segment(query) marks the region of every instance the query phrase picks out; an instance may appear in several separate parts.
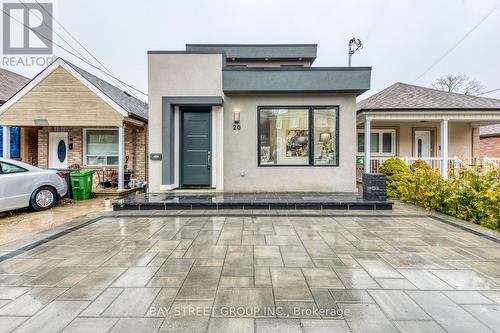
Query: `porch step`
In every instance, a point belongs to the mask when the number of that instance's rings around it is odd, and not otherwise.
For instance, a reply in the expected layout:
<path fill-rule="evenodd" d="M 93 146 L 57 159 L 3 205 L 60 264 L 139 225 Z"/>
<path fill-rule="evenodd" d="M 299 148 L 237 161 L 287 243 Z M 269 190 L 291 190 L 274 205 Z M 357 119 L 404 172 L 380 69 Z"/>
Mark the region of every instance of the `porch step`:
<path fill-rule="evenodd" d="M 324 210 L 328 209 L 335 210 L 391 210 L 393 203 L 389 201 L 366 201 L 356 194 L 348 193 L 334 193 L 330 194 L 324 193 L 263 193 L 251 194 L 251 193 L 200 195 L 182 195 L 169 193 L 165 195 L 159 194 L 141 194 L 128 196 L 113 203 L 113 210 L 117 211 L 130 210 L 196 210 L 201 209 L 214 210 L 229 209 L 252 210 L 300 210 L 305 209 Z"/>
<path fill-rule="evenodd" d="M 95 189 L 94 187 L 93 192 L 99 197 L 119 197 L 119 198 L 134 194 L 137 192 L 143 191 L 143 189 L 136 188 L 132 189 L 125 189 L 121 190 L 113 189 Z"/>

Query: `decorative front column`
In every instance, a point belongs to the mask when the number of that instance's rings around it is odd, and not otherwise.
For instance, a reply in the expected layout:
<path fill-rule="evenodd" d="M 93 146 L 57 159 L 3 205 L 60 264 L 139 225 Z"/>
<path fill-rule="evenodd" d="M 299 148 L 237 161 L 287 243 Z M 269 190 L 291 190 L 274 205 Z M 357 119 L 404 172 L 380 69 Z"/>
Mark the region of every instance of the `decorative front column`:
<path fill-rule="evenodd" d="M 120 126 L 119 128 L 118 126 L 118 190 L 123 190 L 124 186 L 124 162 L 125 158 L 124 153 L 124 144 L 125 140 L 124 135 L 125 131 L 124 130 L 124 126 Z"/>
<path fill-rule="evenodd" d="M 3 126 L 3 157 L 6 158 L 10 158 L 10 126 Z"/>
<path fill-rule="evenodd" d="M 364 173 L 371 173 L 370 160 L 370 149 L 371 145 L 370 141 L 371 135 L 371 120 L 369 119 L 365 119 L 364 128 Z"/>
<path fill-rule="evenodd" d="M 441 152 L 442 164 L 441 173 L 443 178 L 446 179 L 448 178 L 448 119 L 442 119 L 440 125 L 441 125 L 440 129 L 441 133 L 440 144 L 441 142 Z"/>

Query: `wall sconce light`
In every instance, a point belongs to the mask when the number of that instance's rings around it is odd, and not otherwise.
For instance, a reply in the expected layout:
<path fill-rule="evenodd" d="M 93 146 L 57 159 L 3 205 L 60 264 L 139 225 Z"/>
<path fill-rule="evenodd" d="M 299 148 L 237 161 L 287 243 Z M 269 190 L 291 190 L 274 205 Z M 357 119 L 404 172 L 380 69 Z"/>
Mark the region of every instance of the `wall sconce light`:
<path fill-rule="evenodd" d="M 238 109 L 234 109 L 233 112 L 233 130 L 235 131 L 237 131 L 241 130 L 240 119 L 240 110 Z"/>
<path fill-rule="evenodd" d="M 233 114 L 233 120 L 235 124 L 239 124 L 240 122 L 240 110 L 238 109 L 234 109 Z"/>

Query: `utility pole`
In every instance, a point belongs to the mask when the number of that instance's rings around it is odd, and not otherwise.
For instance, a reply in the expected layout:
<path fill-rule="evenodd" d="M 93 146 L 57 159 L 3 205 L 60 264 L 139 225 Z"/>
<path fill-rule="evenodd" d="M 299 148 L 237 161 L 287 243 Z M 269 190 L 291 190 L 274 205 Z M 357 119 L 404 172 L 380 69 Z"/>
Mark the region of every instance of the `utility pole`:
<path fill-rule="evenodd" d="M 351 58 L 354 53 L 358 51 L 363 49 L 363 45 L 360 39 L 358 38 L 351 38 L 353 39 L 349 40 L 348 47 L 348 67 L 351 67 Z"/>

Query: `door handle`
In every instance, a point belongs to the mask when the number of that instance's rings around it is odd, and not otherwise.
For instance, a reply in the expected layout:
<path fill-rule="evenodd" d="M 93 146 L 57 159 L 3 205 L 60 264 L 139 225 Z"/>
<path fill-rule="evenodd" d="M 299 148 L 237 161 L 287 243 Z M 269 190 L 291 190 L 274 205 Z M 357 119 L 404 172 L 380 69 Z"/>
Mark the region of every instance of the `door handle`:
<path fill-rule="evenodd" d="M 210 171 L 211 165 L 211 151 L 208 151 L 207 156 L 207 167 Z"/>

